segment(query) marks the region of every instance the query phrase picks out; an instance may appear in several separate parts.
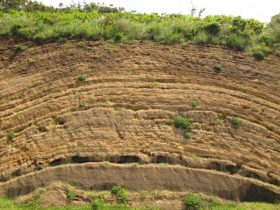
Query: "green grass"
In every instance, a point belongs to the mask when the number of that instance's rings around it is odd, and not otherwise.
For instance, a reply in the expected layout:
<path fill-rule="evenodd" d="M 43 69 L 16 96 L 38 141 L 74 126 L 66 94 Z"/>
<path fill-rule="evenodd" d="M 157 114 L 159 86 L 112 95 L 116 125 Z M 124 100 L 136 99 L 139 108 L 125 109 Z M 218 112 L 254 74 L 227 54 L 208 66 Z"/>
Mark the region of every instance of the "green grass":
<path fill-rule="evenodd" d="M 203 199 L 196 196 L 195 197 L 191 196 L 193 197 L 186 199 L 188 205 L 197 204 L 202 205 L 203 209 L 216 210 L 280 210 L 280 204 L 271 204 L 263 203 L 249 202 L 251 203 L 246 202 L 242 203 L 228 202 L 222 205 L 212 200 Z M 29 204 L 17 204 L 13 201 L 8 199 L 0 198 L 0 209 L 3 210 L 93 210 L 92 203 L 79 206 L 69 205 L 62 206 L 56 207 L 45 207 L 38 204 L 34 202 Z M 99 206 L 98 210 L 157 210 L 153 208 L 132 208 L 127 205 L 121 204 L 110 204 L 102 202 Z"/>
<path fill-rule="evenodd" d="M 61 10 L 57 9 L 52 11 L 47 10 L 30 12 L 22 11 L 18 11 L 0 12 L 0 36 L 5 37 L 11 37 L 19 41 L 30 40 L 41 42 L 48 41 L 58 41 L 70 39 L 82 40 L 75 45 L 79 48 L 86 48 L 85 40 L 106 40 L 116 43 L 133 41 L 134 40 L 149 40 L 165 44 L 185 43 L 212 44 L 225 46 L 239 50 L 244 50 L 254 46 L 263 45 L 268 48 L 272 48 L 279 43 L 276 32 L 270 33 L 271 30 L 266 30 L 263 23 L 253 19 L 243 19 L 239 17 L 223 16 L 208 16 L 204 18 L 193 17 L 184 15 L 173 15 L 141 14 L 126 12 L 114 12 L 104 13 L 99 10 L 83 11 L 77 8 L 70 8 L 67 10 Z"/>
<path fill-rule="evenodd" d="M 199 195 L 193 194 L 187 194 L 184 198 L 183 202 L 184 210 L 200 210 L 202 206 L 202 200 Z"/>
<path fill-rule="evenodd" d="M 86 47 L 86 43 L 81 41 L 81 42 L 76 43 L 75 46 L 78 48 L 85 49 Z"/>
<path fill-rule="evenodd" d="M 26 50 L 29 48 L 27 46 L 19 44 L 15 45 L 16 52 L 21 52 Z"/>
<path fill-rule="evenodd" d="M 127 202 L 127 194 L 126 196 L 127 192 L 126 189 L 122 188 L 124 187 L 118 186 L 113 186 L 112 191 L 111 189 L 111 193 L 117 197 L 118 202 L 122 204 L 126 204 Z"/>
<path fill-rule="evenodd" d="M 0 209 L 3 210 L 92 210 L 92 204 L 81 205 L 81 206 L 68 205 L 57 207 L 45 207 L 40 205 L 36 203 L 26 204 L 17 204 L 11 200 L 0 198 Z M 98 208 L 98 210 L 155 210 L 157 209 L 147 208 L 132 208 L 126 205 L 122 204 L 108 204 L 104 203 L 101 208 Z"/>
<path fill-rule="evenodd" d="M 67 196 L 67 200 L 71 202 L 76 198 L 76 196 L 75 192 L 69 191 L 66 196 Z"/>

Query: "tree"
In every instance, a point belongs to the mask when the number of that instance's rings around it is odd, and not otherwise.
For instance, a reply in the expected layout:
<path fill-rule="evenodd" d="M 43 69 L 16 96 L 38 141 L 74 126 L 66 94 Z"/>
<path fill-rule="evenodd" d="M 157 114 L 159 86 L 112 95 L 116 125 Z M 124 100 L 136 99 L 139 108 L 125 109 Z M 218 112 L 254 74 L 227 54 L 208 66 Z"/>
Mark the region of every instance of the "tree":
<path fill-rule="evenodd" d="M 27 4 L 28 0 L 1 0 L 0 5 L 0 11 L 7 12 L 9 10 L 19 10 L 21 9 Z"/>
<path fill-rule="evenodd" d="M 267 25 L 266 30 L 269 35 L 270 35 L 273 40 L 274 43 L 279 43 L 280 41 L 280 13 L 272 17 L 270 23 Z"/>

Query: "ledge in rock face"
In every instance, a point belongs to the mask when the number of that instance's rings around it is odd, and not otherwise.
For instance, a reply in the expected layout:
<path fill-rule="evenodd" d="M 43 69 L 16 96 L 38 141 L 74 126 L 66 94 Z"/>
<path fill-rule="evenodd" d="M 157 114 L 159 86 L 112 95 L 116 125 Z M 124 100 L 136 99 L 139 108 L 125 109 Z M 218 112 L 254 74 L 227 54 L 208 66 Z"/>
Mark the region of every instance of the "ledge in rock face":
<path fill-rule="evenodd" d="M 22 176 L 4 183 L 0 184 L 0 195 L 5 196 L 14 197 L 32 192 L 37 188 L 47 186 L 56 181 L 66 183 L 85 190 L 109 190 L 116 184 L 123 186 L 132 191 L 151 190 L 157 189 L 160 190 L 168 189 L 178 191 L 192 191 L 215 195 L 225 199 L 240 201 L 250 201 L 269 202 L 273 203 L 280 199 L 280 190 L 275 187 L 251 179 L 233 176 L 213 171 L 198 169 L 192 169 L 179 166 L 170 166 L 166 165 L 162 166 L 154 164 L 144 165 L 119 164 L 101 163 L 86 163 L 82 164 L 71 164 L 50 168 L 34 173 Z"/>

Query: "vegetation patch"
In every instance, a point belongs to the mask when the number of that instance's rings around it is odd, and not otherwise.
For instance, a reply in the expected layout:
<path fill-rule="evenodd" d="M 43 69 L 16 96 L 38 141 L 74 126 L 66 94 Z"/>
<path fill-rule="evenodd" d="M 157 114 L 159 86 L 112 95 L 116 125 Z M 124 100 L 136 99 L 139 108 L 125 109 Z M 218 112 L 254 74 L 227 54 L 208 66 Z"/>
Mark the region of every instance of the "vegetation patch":
<path fill-rule="evenodd" d="M 67 194 L 67 199 L 70 203 L 71 202 L 76 198 L 76 196 L 75 192 L 69 191 Z"/>
<path fill-rule="evenodd" d="M 15 131 L 9 131 L 7 135 L 7 143 L 11 142 L 13 139 L 15 135 Z"/>
<path fill-rule="evenodd" d="M 220 73 L 222 69 L 221 65 L 219 64 L 215 64 L 213 68 L 213 69 L 216 73 Z"/>
<path fill-rule="evenodd" d="M 279 15 L 274 16 L 271 22 L 266 26 L 262 23 L 253 19 L 244 19 L 240 17 L 224 16 L 208 16 L 204 18 L 177 14 L 142 14 L 124 11 L 123 9 L 105 6 L 92 3 L 83 5 L 72 5 L 68 7 L 55 8 L 50 6 L 46 6 L 40 3 L 29 1 L 13 1 L 13 3 L 8 3 L 11 1 L 4 1 L 0 8 L 0 36 L 7 37 L 11 37 L 18 41 L 30 40 L 37 41 L 55 41 L 64 42 L 68 39 L 87 40 L 107 40 L 116 43 L 127 42 L 135 40 L 149 40 L 165 44 L 185 43 L 212 44 L 226 46 L 238 50 L 247 50 L 254 46 L 262 45 L 270 49 L 275 53 L 279 47 L 280 35 L 279 24 Z M 84 41 L 76 43 L 76 47 L 84 49 L 86 45 Z"/>
<path fill-rule="evenodd" d="M 15 48 L 16 52 L 22 52 L 28 49 L 28 47 L 24 45 L 18 44 L 14 46 L 16 47 Z"/>
<path fill-rule="evenodd" d="M 183 134 L 184 138 L 187 140 L 189 140 L 191 137 L 191 132 L 185 131 Z"/>
<path fill-rule="evenodd" d="M 28 58 L 27 63 L 29 64 L 27 65 L 32 65 L 36 63 L 36 60 L 32 58 Z"/>
<path fill-rule="evenodd" d="M 196 100 L 193 100 L 191 103 L 192 108 L 196 108 L 198 104 Z"/>
<path fill-rule="evenodd" d="M 232 117 L 230 120 L 231 125 L 235 127 L 238 127 L 239 126 L 241 122 L 239 118 L 235 117 Z"/>
<path fill-rule="evenodd" d="M 179 116 L 178 116 L 174 118 L 174 124 L 176 128 L 189 129 L 191 128 L 191 123 L 189 119 L 185 117 Z"/>
<path fill-rule="evenodd" d="M 85 106 L 85 103 L 82 101 L 79 102 L 79 107 L 82 108 L 86 107 Z"/>
<path fill-rule="evenodd" d="M 126 196 L 127 191 L 122 187 L 117 185 L 118 186 L 113 186 L 112 191 L 111 189 L 111 193 L 117 197 L 119 203 L 123 204 L 127 203 L 127 194 Z"/>
<path fill-rule="evenodd" d="M 251 54 L 252 54 L 252 55 L 255 59 L 261 61 L 259 60 L 264 60 L 265 58 L 265 53 L 263 51 L 259 50 L 253 50 Z"/>
<path fill-rule="evenodd" d="M 85 81 L 86 79 L 86 75 L 82 74 L 83 75 L 79 75 L 78 80 L 81 81 Z"/>
<path fill-rule="evenodd" d="M 184 210 L 200 210 L 202 207 L 202 200 L 199 195 L 193 194 L 187 194 L 184 198 L 183 202 Z"/>
<path fill-rule="evenodd" d="M 188 118 L 180 116 L 176 116 L 178 117 L 175 117 L 173 121 L 176 128 L 179 128 L 184 130 L 183 135 L 183 136 L 185 140 L 189 140 L 191 137 L 191 133 L 190 131 L 192 127 L 191 121 Z"/>
<path fill-rule="evenodd" d="M 81 49 L 85 49 L 86 47 L 86 46 L 85 42 L 79 42 L 75 44 L 76 47 Z"/>

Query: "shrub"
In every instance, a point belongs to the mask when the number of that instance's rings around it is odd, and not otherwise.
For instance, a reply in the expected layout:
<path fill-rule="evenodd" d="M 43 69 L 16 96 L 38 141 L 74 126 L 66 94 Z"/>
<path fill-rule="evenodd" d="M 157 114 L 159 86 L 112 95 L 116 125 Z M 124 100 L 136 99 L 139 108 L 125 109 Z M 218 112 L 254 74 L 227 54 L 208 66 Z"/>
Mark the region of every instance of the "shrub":
<path fill-rule="evenodd" d="M 85 81 L 86 80 L 86 76 L 83 74 L 79 76 L 78 79 L 80 81 Z"/>
<path fill-rule="evenodd" d="M 237 127 L 240 125 L 240 119 L 236 117 L 232 117 L 230 120 L 230 124 L 231 122 L 232 126 Z"/>
<path fill-rule="evenodd" d="M 118 33 L 115 34 L 113 38 L 113 39 L 115 43 L 119 43 L 123 41 L 124 40 L 124 36 L 123 33 L 118 32 Z"/>
<path fill-rule="evenodd" d="M 82 101 L 79 102 L 79 107 L 82 108 L 86 107 L 85 106 L 85 103 Z"/>
<path fill-rule="evenodd" d="M 142 191 L 140 194 L 140 196 L 141 200 L 145 200 L 147 198 L 148 194 L 148 192 L 146 191 Z"/>
<path fill-rule="evenodd" d="M 36 60 L 31 58 L 27 58 L 29 59 L 27 61 L 28 65 L 32 65 L 37 62 L 36 61 Z"/>
<path fill-rule="evenodd" d="M 8 142 L 12 141 L 15 135 L 15 132 L 13 131 L 9 131 L 7 135 L 7 142 Z"/>
<path fill-rule="evenodd" d="M 183 202 L 184 210 L 197 210 L 201 209 L 202 205 L 202 201 L 199 195 L 193 194 L 187 194 L 184 198 Z"/>
<path fill-rule="evenodd" d="M 19 45 L 15 45 L 16 52 L 21 52 L 26 50 L 29 48 L 27 46 L 18 44 Z"/>
<path fill-rule="evenodd" d="M 192 108 L 196 108 L 197 106 L 197 101 L 193 100 L 191 103 Z"/>
<path fill-rule="evenodd" d="M 69 191 L 67 194 L 67 200 L 69 201 L 73 201 L 74 200 L 76 196 L 75 192 Z"/>
<path fill-rule="evenodd" d="M 86 46 L 85 42 L 79 42 L 74 45 L 78 48 L 85 49 L 86 47 Z"/>
<path fill-rule="evenodd" d="M 76 156 L 80 156 L 80 149 L 78 148 L 76 148 L 76 152 L 75 150 Z"/>
<path fill-rule="evenodd" d="M 16 24 L 11 27 L 11 31 L 10 31 L 12 36 L 13 36 L 18 39 L 21 38 L 19 31 L 20 30 L 22 26 L 18 24 Z"/>
<path fill-rule="evenodd" d="M 213 68 L 213 69 L 216 73 L 220 73 L 222 69 L 220 64 L 215 64 Z"/>
<path fill-rule="evenodd" d="M 215 22 L 211 23 L 209 23 L 202 28 L 208 33 L 214 36 L 220 33 L 221 29 L 221 27 L 219 23 Z"/>
<path fill-rule="evenodd" d="M 252 52 L 252 56 L 256 58 L 254 59 L 261 61 L 259 60 L 264 60 L 265 59 L 265 55 L 264 52 L 263 52 L 259 50 L 253 50 Z"/>
<path fill-rule="evenodd" d="M 94 210 L 102 210 L 104 207 L 104 201 L 101 199 L 94 199 L 96 200 L 92 201 L 91 205 L 91 209 Z"/>
<path fill-rule="evenodd" d="M 186 130 L 183 134 L 184 138 L 187 140 L 189 140 L 191 137 L 191 133 L 187 131 Z"/>
<path fill-rule="evenodd" d="M 189 119 L 181 116 L 178 116 L 174 118 L 174 124 L 176 128 L 189 129 L 191 128 L 191 123 Z"/>
<path fill-rule="evenodd" d="M 212 44 L 213 42 L 213 38 L 208 34 L 204 32 L 201 32 L 197 34 L 194 38 L 194 42 L 198 44 Z"/>
<path fill-rule="evenodd" d="M 123 204 L 127 203 L 127 201 L 126 190 L 120 186 L 113 186 L 112 190 L 111 191 L 112 194 L 116 196 L 117 196 L 118 202 Z"/>
<path fill-rule="evenodd" d="M 240 36 L 239 36 L 235 34 L 230 34 L 232 35 L 227 36 L 226 41 L 226 46 L 237 50 L 245 50 L 246 47 L 248 43 L 247 43 L 245 39 Z"/>

